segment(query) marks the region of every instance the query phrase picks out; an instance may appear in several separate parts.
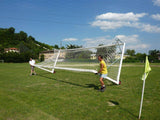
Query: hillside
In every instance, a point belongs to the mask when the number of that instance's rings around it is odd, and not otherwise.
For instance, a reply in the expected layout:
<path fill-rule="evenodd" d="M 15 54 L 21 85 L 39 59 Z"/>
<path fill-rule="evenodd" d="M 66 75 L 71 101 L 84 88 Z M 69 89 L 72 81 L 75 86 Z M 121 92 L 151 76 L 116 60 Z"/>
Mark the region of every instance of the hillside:
<path fill-rule="evenodd" d="M 23 31 L 18 32 L 20 33 L 15 33 L 15 28 L 11 27 L 9 28 L 5 28 L 7 29 L 1 28 L 0 29 L 0 52 L 2 53 L 4 50 L 4 48 L 8 48 L 13 47 L 19 48 L 20 52 L 22 53 L 26 52 L 30 52 L 37 55 L 40 52 L 44 50 L 52 49 L 54 47 L 40 42 L 36 41 L 34 37 L 26 35 L 28 34 Z"/>
<path fill-rule="evenodd" d="M 39 54 L 40 52 L 45 50 L 49 50 L 53 49 L 53 46 L 48 45 L 40 42 L 36 40 L 35 39 L 34 37 L 26 35 L 28 34 L 23 31 L 18 32 L 20 33 L 15 33 L 15 28 L 11 27 L 9 28 L 0 28 L 0 60 L 2 60 L 6 62 L 28 62 L 30 58 L 31 57 L 35 59 L 39 59 Z M 18 48 L 20 52 L 21 53 L 13 52 L 5 53 L 4 50 L 4 48 Z"/>

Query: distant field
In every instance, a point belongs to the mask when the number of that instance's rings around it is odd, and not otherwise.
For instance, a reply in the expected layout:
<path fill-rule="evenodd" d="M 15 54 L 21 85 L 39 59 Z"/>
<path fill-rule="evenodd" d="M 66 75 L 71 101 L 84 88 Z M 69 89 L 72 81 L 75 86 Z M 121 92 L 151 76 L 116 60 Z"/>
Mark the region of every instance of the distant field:
<path fill-rule="evenodd" d="M 122 69 L 121 79 L 122 83 L 121 85 L 115 85 L 110 82 L 106 80 L 105 83 L 107 86 L 106 91 L 102 93 L 98 91 L 99 85 L 98 77 L 90 73 L 75 72 L 69 71 L 57 70 L 55 75 L 41 70 L 36 68 L 37 76 L 29 76 L 30 72 L 30 68 L 27 62 L 23 64 L 17 63 L 18 64 L 8 63 L 0 63 L 0 120 L 134 120 L 138 118 L 142 87 L 143 81 L 140 79 L 144 71 L 144 64 L 129 64 L 125 63 Z M 160 68 L 160 64 L 151 64 L 152 70 L 147 79 L 146 84 L 144 98 L 144 102 L 142 112 L 142 120 L 156 120 L 160 118 L 159 109 L 160 111 L 160 80 L 159 76 Z"/>

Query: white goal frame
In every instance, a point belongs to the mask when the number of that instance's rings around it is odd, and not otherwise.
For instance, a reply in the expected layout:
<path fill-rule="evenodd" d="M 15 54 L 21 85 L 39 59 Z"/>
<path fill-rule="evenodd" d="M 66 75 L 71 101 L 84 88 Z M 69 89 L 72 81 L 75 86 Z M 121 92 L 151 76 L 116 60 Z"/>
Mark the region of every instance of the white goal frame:
<path fill-rule="evenodd" d="M 54 63 L 53 66 L 38 65 L 37 63 L 37 65 L 35 64 L 34 66 L 39 68 L 40 69 L 44 70 L 51 73 L 54 73 L 55 69 L 66 70 L 74 71 L 83 72 L 87 72 L 96 73 L 99 71 L 92 69 L 82 69 L 76 68 L 64 67 L 60 67 L 56 66 L 59 56 L 61 52 L 62 51 L 64 50 L 59 49 Z M 118 45 L 121 52 L 120 58 L 117 60 L 120 60 L 120 63 L 118 67 L 118 72 L 116 80 L 109 77 L 107 77 L 105 78 L 115 83 L 116 84 L 120 84 L 120 77 L 122 65 L 124 55 L 125 47 L 125 43 L 118 39 L 116 39 L 116 43 L 115 44 L 107 45 L 99 46 L 95 48 L 97 48 L 108 47 Z M 87 49 L 85 50 L 91 49 L 96 47 L 92 47 L 88 48 L 82 48 L 70 49 L 66 49 L 70 51 L 75 50 L 79 51 L 83 50 Z M 113 62 L 110 66 L 107 66 L 108 69 L 113 64 L 114 64 Z M 53 70 L 44 69 L 46 68 L 50 68 Z M 124 45 L 123 46 L 121 50 L 120 45 Z"/>

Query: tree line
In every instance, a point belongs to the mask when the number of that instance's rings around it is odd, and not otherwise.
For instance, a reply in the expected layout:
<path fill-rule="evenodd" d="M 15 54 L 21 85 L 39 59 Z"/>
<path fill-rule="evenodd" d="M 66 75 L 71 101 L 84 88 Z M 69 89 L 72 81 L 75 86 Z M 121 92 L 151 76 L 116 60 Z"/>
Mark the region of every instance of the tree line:
<path fill-rule="evenodd" d="M 31 57 L 35 59 L 39 59 L 41 61 L 45 60 L 44 59 L 44 55 L 43 55 L 39 58 L 39 53 L 43 51 L 55 49 L 67 49 L 82 48 L 82 46 L 71 44 L 66 45 L 65 47 L 63 46 L 60 47 L 56 44 L 53 46 L 43 43 L 39 42 L 40 41 L 35 40 L 35 38 L 31 36 L 29 36 L 23 31 L 18 32 L 20 33 L 15 33 L 15 28 L 11 27 L 9 28 L 0 28 L 0 60 L 4 60 L 6 62 L 28 62 L 29 58 Z M 124 62 L 144 62 L 146 54 L 144 53 L 136 53 L 135 50 L 126 49 L 125 55 L 129 55 L 124 59 Z M 151 62 L 160 62 L 160 60 L 158 60 L 158 56 L 160 52 L 160 50 L 156 50 L 156 49 L 154 50 L 150 50 L 148 54 L 150 63 Z M 78 58 L 83 57 L 83 58 L 85 57 L 89 58 L 91 53 L 89 51 L 87 52 L 80 52 L 76 55 L 69 55 L 68 53 L 68 57 Z M 4 48 L 13 48 L 11 47 L 18 48 L 20 52 L 18 53 L 14 52 L 10 52 L 8 53 L 4 52 Z M 100 51 L 102 55 L 103 54 L 102 51 L 105 51 L 106 53 L 107 49 L 98 49 L 98 54 Z"/>
<path fill-rule="evenodd" d="M 145 62 L 145 58 L 147 54 L 145 53 L 136 53 L 135 50 L 127 49 L 125 53 L 125 55 L 127 55 L 129 56 L 125 58 L 124 61 L 125 62 L 130 63 L 133 62 L 131 63 L 136 62 L 143 62 L 141 63 Z M 150 62 L 155 63 L 160 63 L 159 57 L 160 55 L 160 50 L 155 50 L 157 49 L 153 50 L 149 50 L 148 54 L 148 58 Z"/>

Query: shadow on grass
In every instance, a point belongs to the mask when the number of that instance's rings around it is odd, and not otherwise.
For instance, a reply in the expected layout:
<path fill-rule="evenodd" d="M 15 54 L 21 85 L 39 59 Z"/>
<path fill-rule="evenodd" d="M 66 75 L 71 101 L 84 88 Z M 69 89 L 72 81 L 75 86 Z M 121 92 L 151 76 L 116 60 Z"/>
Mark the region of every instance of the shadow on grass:
<path fill-rule="evenodd" d="M 42 74 L 37 74 L 37 76 L 43 77 L 49 79 L 59 82 L 68 83 L 66 84 L 74 85 L 79 87 L 88 88 L 94 88 L 94 90 L 99 90 L 99 86 L 94 84 L 87 84 L 83 85 L 79 84 L 66 81 L 54 78 L 52 78 L 45 75 L 49 74 L 51 73 L 44 73 Z M 116 85 L 114 84 L 110 85 L 107 86 L 109 86 Z"/>
<path fill-rule="evenodd" d="M 86 84 L 88 88 L 94 88 L 95 90 L 99 90 L 99 87 L 97 85 L 93 84 Z"/>
<path fill-rule="evenodd" d="M 108 101 L 114 105 L 112 106 L 117 106 L 122 110 L 128 113 L 133 117 L 134 117 L 135 119 L 139 117 L 135 115 L 127 109 L 126 108 L 122 108 L 117 101 L 114 101 L 110 100 Z"/>
<path fill-rule="evenodd" d="M 99 90 L 99 89 L 98 85 L 92 84 L 87 84 L 83 85 L 79 84 L 66 81 L 54 78 L 52 78 L 45 75 L 49 74 L 51 73 L 44 73 L 42 74 L 37 74 L 37 76 L 43 77 L 49 79 L 59 82 L 66 83 L 72 85 L 79 86 L 77 87 L 90 88 L 94 88 L 94 90 Z M 117 106 L 122 110 L 128 113 L 133 117 L 135 118 L 133 119 L 137 119 L 139 117 L 135 115 L 126 108 L 122 108 L 118 102 L 117 101 L 109 100 L 110 103 L 114 105 L 112 106 Z M 107 82 L 107 84 L 106 82 L 107 86 L 112 86 L 117 85 L 111 82 Z"/>
<path fill-rule="evenodd" d="M 76 83 L 69 82 L 62 80 L 54 78 L 52 78 L 44 75 L 47 75 L 45 74 L 37 74 L 37 76 L 43 77 L 49 79 L 59 82 L 68 83 L 66 84 L 74 85 L 79 87 L 88 88 L 87 86 L 78 84 Z"/>
<path fill-rule="evenodd" d="M 44 73 L 42 74 L 37 74 L 37 76 L 44 77 L 48 79 L 49 79 L 60 82 L 67 83 L 68 84 L 77 86 L 85 88 L 94 88 L 94 90 L 99 90 L 99 86 L 94 84 L 87 84 L 83 85 L 79 84 L 66 81 L 54 78 L 52 78 L 45 75 L 49 74 L 51 73 Z M 108 86 L 112 86 L 117 85 L 112 82 L 107 81 L 109 82 L 105 84 Z"/>
<path fill-rule="evenodd" d="M 93 84 L 87 84 L 83 85 L 75 83 L 69 82 L 62 80 L 58 80 L 60 79 L 52 78 L 45 75 L 49 74 L 47 73 L 43 74 L 37 74 L 37 76 L 43 77 L 49 79 L 60 82 L 66 83 L 72 85 L 79 86 L 77 87 L 90 88 L 94 88 L 94 90 L 98 90 L 99 88 L 97 85 Z M 115 105 L 116 106 L 117 106 L 124 111 L 128 113 L 134 117 L 136 119 L 139 117 L 135 115 L 127 109 L 126 108 L 122 108 L 117 101 L 109 100 L 109 102 Z M 106 86 L 112 86 L 117 84 L 111 83 L 113 84 L 110 83 Z"/>
<path fill-rule="evenodd" d="M 126 108 L 122 108 L 120 105 L 119 108 L 133 116 L 135 119 L 138 119 L 138 116 L 135 115 L 127 109 Z"/>

